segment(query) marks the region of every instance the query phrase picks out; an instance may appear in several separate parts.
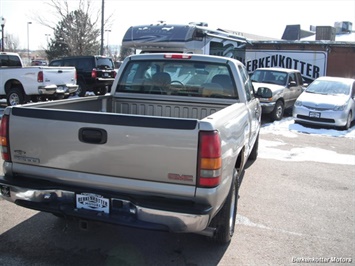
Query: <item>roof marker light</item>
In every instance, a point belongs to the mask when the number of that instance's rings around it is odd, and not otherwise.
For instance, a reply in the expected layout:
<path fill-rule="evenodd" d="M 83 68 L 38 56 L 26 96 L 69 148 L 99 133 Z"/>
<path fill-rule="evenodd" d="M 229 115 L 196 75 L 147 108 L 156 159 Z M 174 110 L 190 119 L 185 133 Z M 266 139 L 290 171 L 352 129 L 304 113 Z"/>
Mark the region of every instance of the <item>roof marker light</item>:
<path fill-rule="evenodd" d="M 164 58 L 175 59 L 191 59 L 191 55 L 183 54 L 166 54 L 165 53 Z"/>

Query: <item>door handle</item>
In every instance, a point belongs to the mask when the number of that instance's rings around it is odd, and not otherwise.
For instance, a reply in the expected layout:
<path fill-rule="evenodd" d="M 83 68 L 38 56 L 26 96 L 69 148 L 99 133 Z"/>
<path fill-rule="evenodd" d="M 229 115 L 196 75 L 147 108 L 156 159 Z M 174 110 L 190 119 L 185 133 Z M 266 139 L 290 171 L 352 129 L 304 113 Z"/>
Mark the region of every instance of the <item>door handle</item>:
<path fill-rule="evenodd" d="M 105 144 L 107 141 L 107 131 L 103 129 L 97 128 L 80 128 L 79 130 L 78 137 L 79 135 L 79 140 L 84 143 L 95 144 Z"/>

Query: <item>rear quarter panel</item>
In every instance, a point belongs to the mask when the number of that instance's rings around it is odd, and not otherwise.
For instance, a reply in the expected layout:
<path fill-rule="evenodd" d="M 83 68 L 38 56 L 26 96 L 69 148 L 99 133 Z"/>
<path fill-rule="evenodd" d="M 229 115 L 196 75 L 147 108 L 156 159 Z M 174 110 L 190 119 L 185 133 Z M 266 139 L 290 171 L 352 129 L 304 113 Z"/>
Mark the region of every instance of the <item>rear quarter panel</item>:
<path fill-rule="evenodd" d="M 250 130 L 250 123 L 247 109 L 244 103 L 235 103 L 215 113 L 201 121 L 201 130 L 207 130 L 218 129 L 221 138 L 222 150 L 222 178 L 221 183 L 218 187 L 211 189 L 197 188 L 196 193 L 196 198 L 200 201 L 207 201 L 214 207 L 214 213 L 221 207 L 229 191 L 232 182 L 233 172 L 236 167 L 237 159 L 243 148 L 248 145 Z"/>

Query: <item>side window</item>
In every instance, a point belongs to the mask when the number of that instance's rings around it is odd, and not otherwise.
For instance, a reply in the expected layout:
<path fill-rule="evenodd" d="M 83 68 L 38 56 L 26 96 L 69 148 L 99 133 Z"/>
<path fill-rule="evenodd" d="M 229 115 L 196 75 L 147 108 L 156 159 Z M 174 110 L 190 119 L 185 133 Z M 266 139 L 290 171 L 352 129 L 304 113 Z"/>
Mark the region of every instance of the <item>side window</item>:
<path fill-rule="evenodd" d="M 77 66 L 75 64 L 75 60 L 73 59 L 65 59 L 63 63 L 63 66 Z"/>
<path fill-rule="evenodd" d="M 22 67 L 21 62 L 18 56 L 10 55 L 1 55 L 0 58 L 0 66 L 5 67 Z"/>
<path fill-rule="evenodd" d="M 95 68 L 92 63 L 93 58 L 84 58 L 86 59 L 82 59 L 78 60 L 78 66 L 80 63 L 80 66 L 83 70 L 88 71 L 92 71 L 93 68 Z"/>
<path fill-rule="evenodd" d="M 139 65 L 138 63 L 131 63 L 128 68 L 127 67 L 120 82 L 118 83 L 122 85 L 118 88 L 118 91 L 131 91 L 135 89 L 132 85 L 135 77 L 136 76 Z"/>
<path fill-rule="evenodd" d="M 88 70 L 88 66 L 90 62 L 90 60 L 85 58 L 78 58 L 76 59 L 72 59 L 72 65 L 74 65 L 77 69 L 82 71 L 85 70 L 87 71 Z M 92 70 L 91 68 L 90 71 Z"/>
<path fill-rule="evenodd" d="M 297 80 L 297 84 L 299 85 L 303 85 L 303 81 L 302 77 L 300 73 L 296 73 Z"/>
<path fill-rule="evenodd" d="M 50 64 L 50 66 L 62 66 L 62 61 L 58 60 L 54 60 L 56 61 L 52 61 Z"/>
<path fill-rule="evenodd" d="M 8 66 L 8 56 L 6 55 L 0 55 L 0 65 L 1 67 L 5 67 Z"/>
<path fill-rule="evenodd" d="M 289 82 L 292 82 L 293 81 L 297 83 L 295 75 L 295 73 L 291 73 L 289 76 Z"/>
<path fill-rule="evenodd" d="M 353 82 L 352 90 L 352 94 L 351 97 L 354 98 L 355 96 L 355 82 Z"/>
<path fill-rule="evenodd" d="M 244 87 L 246 95 L 247 101 L 249 101 L 255 98 L 254 92 L 254 88 L 252 84 L 251 80 L 245 67 L 241 66 L 239 66 L 239 68 L 242 78 L 244 85 Z"/>
<path fill-rule="evenodd" d="M 21 67 L 21 62 L 18 56 L 10 55 L 9 58 L 9 66 L 14 67 Z"/>

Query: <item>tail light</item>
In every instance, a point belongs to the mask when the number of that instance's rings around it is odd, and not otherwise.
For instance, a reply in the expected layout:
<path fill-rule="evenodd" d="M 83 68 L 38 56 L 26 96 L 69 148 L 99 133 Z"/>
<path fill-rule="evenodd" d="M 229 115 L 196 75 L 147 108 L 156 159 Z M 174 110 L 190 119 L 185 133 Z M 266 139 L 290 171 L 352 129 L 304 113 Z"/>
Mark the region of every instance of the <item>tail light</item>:
<path fill-rule="evenodd" d="M 221 178 L 222 159 L 221 158 L 221 142 L 219 134 L 217 131 L 201 131 L 199 134 L 199 142 L 198 161 L 198 165 L 197 182 L 199 187 L 215 187 L 219 185 Z"/>
<path fill-rule="evenodd" d="M 116 71 L 112 71 L 111 74 L 113 78 L 115 78 L 117 74 L 117 72 Z"/>
<path fill-rule="evenodd" d="M 97 73 L 96 69 L 93 69 L 91 73 L 91 77 L 93 78 L 97 78 Z"/>
<path fill-rule="evenodd" d="M 40 84 L 41 83 L 44 81 L 44 76 L 43 71 L 39 71 L 37 75 L 37 80 Z"/>
<path fill-rule="evenodd" d="M 10 153 L 9 141 L 8 136 L 8 132 L 9 116 L 4 114 L 1 120 L 0 136 L 1 144 L 1 149 L 2 159 L 5 161 L 9 161 L 11 160 Z"/>

